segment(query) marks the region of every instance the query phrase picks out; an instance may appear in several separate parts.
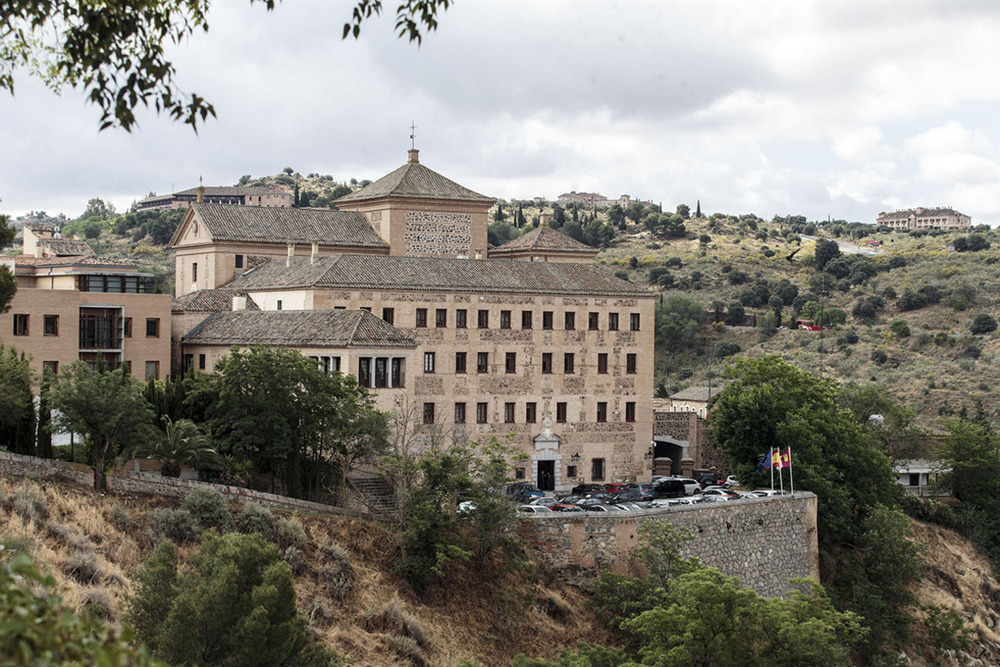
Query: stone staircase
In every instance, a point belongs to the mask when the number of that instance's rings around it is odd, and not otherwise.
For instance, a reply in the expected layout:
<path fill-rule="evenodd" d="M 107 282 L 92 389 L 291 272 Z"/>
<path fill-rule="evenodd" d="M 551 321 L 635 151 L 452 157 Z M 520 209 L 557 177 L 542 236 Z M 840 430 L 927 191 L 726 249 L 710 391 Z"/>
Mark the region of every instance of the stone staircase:
<path fill-rule="evenodd" d="M 387 516 L 395 512 L 398 506 L 394 491 L 391 486 L 381 479 L 374 477 L 356 477 L 350 479 L 349 483 L 356 490 L 355 501 L 367 510 L 369 514 L 376 516 Z"/>

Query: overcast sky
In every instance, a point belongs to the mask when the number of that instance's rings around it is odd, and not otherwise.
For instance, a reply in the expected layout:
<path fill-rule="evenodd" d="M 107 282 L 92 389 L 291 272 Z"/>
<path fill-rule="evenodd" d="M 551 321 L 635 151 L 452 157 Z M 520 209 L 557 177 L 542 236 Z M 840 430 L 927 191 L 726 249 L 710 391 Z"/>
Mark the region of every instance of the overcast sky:
<path fill-rule="evenodd" d="M 208 30 L 173 50 L 179 85 L 214 102 L 218 115 L 195 134 L 187 127 L 143 111 L 137 129 L 98 131 L 100 111 L 70 89 L 59 97 L 22 75 L 14 98 L 0 92 L 0 212 L 18 216 L 32 209 L 78 217 L 90 196 L 110 199 L 121 209 L 152 191 L 162 194 L 198 185 L 233 185 L 242 174 L 271 175 L 285 168 L 333 175 L 337 180 L 377 178 L 405 162 L 412 119 L 422 163 L 478 192 L 502 198 L 552 197 L 573 190 L 647 198 L 670 208 L 700 199 L 703 211 L 873 221 L 878 211 L 917 206 L 951 206 L 972 216 L 974 223 L 1000 224 L 1000 3 L 967 1 L 637 0 L 457 0 L 420 47 L 394 37 L 391 15 L 364 25 L 360 40 L 340 41 L 341 30 L 353 4 L 346 0 L 285 0 L 271 13 L 245 0 L 213 3 Z"/>

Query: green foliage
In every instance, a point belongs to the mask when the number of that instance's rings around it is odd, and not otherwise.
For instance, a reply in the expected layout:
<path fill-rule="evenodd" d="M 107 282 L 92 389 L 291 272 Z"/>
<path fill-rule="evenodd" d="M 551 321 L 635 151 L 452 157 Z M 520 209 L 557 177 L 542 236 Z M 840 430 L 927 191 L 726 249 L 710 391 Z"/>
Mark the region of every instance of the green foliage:
<path fill-rule="evenodd" d="M 237 518 L 237 526 L 240 532 L 248 534 L 256 533 L 261 535 L 265 540 L 274 542 L 275 536 L 275 517 L 270 509 L 257 503 L 247 503 L 241 511 Z"/>
<path fill-rule="evenodd" d="M 738 326 L 743 324 L 746 318 L 745 311 L 743 305 L 738 302 L 734 302 L 729 304 L 724 322 L 728 325 L 733 326 Z"/>
<path fill-rule="evenodd" d="M 592 648 L 588 647 L 581 643 L 574 650 L 564 649 L 558 651 L 554 661 L 529 658 L 523 655 L 517 655 L 511 663 L 513 667 L 617 667 L 631 664 L 626 654 L 622 649 L 597 646 Z"/>
<path fill-rule="evenodd" d="M 998 325 L 996 319 L 986 313 L 978 314 L 970 326 L 971 333 L 975 335 L 981 335 L 991 333 L 997 329 Z"/>
<path fill-rule="evenodd" d="M 34 410 L 32 386 L 35 375 L 30 367 L 28 358 L 18 354 L 13 347 L 6 347 L 0 342 L 0 443 L 12 451 L 23 454 L 35 454 L 34 423 Z"/>
<path fill-rule="evenodd" d="M 870 359 L 877 365 L 883 365 L 887 362 L 889 358 L 887 354 L 884 350 L 879 349 L 875 349 L 871 352 Z"/>
<path fill-rule="evenodd" d="M 721 341 L 715 345 L 712 352 L 714 357 L 721 359 L 732 356 L 739 353 L 742 350 L 739 344 L 732 342 Z"/>
<path fill-rule="evenodd" d="M 729 457 L 739 478 L 757 486 L 766 482 L 756 469 L 758 459 L 772 447 L 791 448 L 796 489 L 812 490 L 819 498 L 818 532 L 823 577 L 838 607 L 860 612 L 872 629 L 868 649 L 886 649 L 905 638 L 908 626 L 906 607 L 910 600 L 905 585 L 916 577 L 919 561 L 914 548 L 903 537 L 905 523 L 898 509 L 900 493 L 886 453 L 872 442 L 853 415 L 838 404 L 839 386 L 832 380 L 815 377 L 775 357 L 737 360 L 730 373 L 733 379 L 714 400 L 712 439 Z"/>
<path fill-rule="evenodd" d="M 93 371 L 84 361 L 77 361 L 57 376 L 50 393 L 51 407 L 57 411 L 53 423 L 57 430 L 81 433 L 88 437 L 94 448 L 95 460 L 95 488 L 102 491 L 105 486 L 105 463 L 108 455 L 114 456 L 120 448 L 133 440 L 150 436 L 152 410 L 142 394 L 142 385 L 122 367 L 111 372 L 101 364 Z"/>
<path fill-rule="evenodd" d="M 834 241 L 823 239 L 816 241 L 815 254 L 815 264 L 817 271 L 824 271 L 827 263 L 836 258 L 840 257 L 841 253 L 838 243 Z"/>
<path fill-rule="evenodd" d="M 814 318 L 816 324 L 823 326 L 830 327 L 838 325 L 845 324 L 847 319 L 847 314 L 844 310 L 836 308 L 825 308 L 815 313 Z"/>
<path fill-rule="evenodd" d="M 519 232 L 517 228 L 510 224 L 501 220 L 492 222 L 488 228 L 488 240 L 490 244 L 497 247 L 503 245 L 519 236 Z"/>
<path fill-rule="evenodd" d="M 957 252 L 974 252 L 989 249 L 991 245 L 989 241 L 981 235 L 973 233 L 967 236 L 957 237 L 953 242 L 953 246 Z"/>
<path fill-rule="evenodd" d="M 908 338 L 911 334 L 910 328 L 907 322 L 901 319 L 896 319 L 890 325 L 890 331 L 898 338 Z"/>
<path fill-rule="evenodd" d="M 152 542 L 157 542 L 168 539 L 180 543 L 186 543 L 195 541 L 200 532 L 199 526 L 190 512 L 184 509 L 156 508 L 147 513 L 146 518 L 148 526 L 148 534 Z"/>
<path fill-rule="evenodd" d="M 21 666 L 86 664 L 103 665 L 136 665 L 149 666 L 162 664 L 150 658 L 143 647 L 135 642 L 131 630 L 126 627 L 118 634 L 105 627 L 95 614 L 77 614 L 57 595 L 54 578 L 39 573 L 28 556 L 22 553 L 8 555 L 0 548 L 0 628 L 0 653 L 4 665 Z"/>
<path fill-rule="evenodd" d="M 702 327 L 704 319 L 704 309 L 701 303 L 687 295 L 672 295 L 665 298 L 657 304 L 655 312 L 656 344 L 661 349 L 667 348 L 670 352 L 696 348 L 700 343 L 702 336 Z"/>
<path fill-rule="evenodd" d="M 134 447 L 128 449 L 126 456 L 150 458 L 160 462 L 162 476 L 178 478 L 183 467 L 190 466 L 201 468 L 217 468 L 221 463 L 221 459 L 211 443 L 211 439 L 190 419 L 181 419 L 175 422 L 168 417 L 164 417 L 165 433 L 157 432 L 156 437 L 141 442 Z"/>
<path fill-rule="evenodd" d="M 871 323 L 877 319 L 880 312 L 885 306 L 885 301 L 882 297 L 876 296 L 867 296 L 859 299 L 855 304 L 852 310 L 852 316 L 857 320 L 862 322 Z"/>
<path fill-rule="evenodd" d="M 214 528 L 221 532 L 228 532 L 234 530 L 234 523 L 229 508 L 223 495 L 215 489 L 205 487 L 196 489 L 187 494 L 181 503 L 181 509 L 188 511 L 198 525 L 200 530 Z"/>
<path fill-rule="evenodd" d="M 148 238 L 156 245 L 167 245 L 184 215 L 185 209 L 172 209 L 168 210 L 141 210 L 124 214 L 116 219 L 112 228 L 114 232 L 120 236 L 130 235 L 133 242 Z"/>
<path fill-rule="evenodd" d="M 12 244 L 16 235 L 16 230 L 10 222 L 9 216 L 5 214 L 0 214 L 0 250 L 7 246 Z"/>
<path fill-rule="evenodd" d="M 683 237 L 686 233 L 686 229 L 684 223 L 684 218 L 677 214 L 659 213 L 650 213 L 643 221 L 644 226 L 655 235 L 664 238 L 678 238 Z M 628 208 L 631 210 L 632 205 Z"/>
<path fill-rule="evenodd" d="M 179 568 L 175 551 L 169 546 L 159 547 L 136 575 L 139 584 L 129 600 L 129 619 L 136 624 L 141 636 L 154 648 L 154 654 L 173 664 L 226 665 L 299 665 L 308 643 L 306 631 L 307 621 L 295 608 L 296 599 L 291 570 L 279 560 L 277 547 L 264 541 L 260 536 L 232 533 L 221 536 L 209 529 L 185 567 Z"/>
<path fill-rule="evenodd" d="M 17 291 L 17 284 L 16 279 L 12 271 L 5 265 L 0 265 L 0 314 L 8 312 L 12 301 Z"/>

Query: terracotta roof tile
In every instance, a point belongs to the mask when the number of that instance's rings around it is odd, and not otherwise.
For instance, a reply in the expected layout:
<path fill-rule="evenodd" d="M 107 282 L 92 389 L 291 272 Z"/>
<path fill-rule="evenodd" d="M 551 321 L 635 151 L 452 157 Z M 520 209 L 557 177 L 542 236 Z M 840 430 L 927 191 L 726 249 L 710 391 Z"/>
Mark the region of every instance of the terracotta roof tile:
<path fill-rule="evenodd" d="M 228 241 L 274 243 L 310 243 L 315 239 L 324 245 L 378 248 L 387 248 L 385 243 L 372 228 L 361 213 L 350 211 L 334 211 L 326 209 L 238 206 L 231 206 L 219 204 L 195 203 L 192 208 L 207 228 L 215 241 Z"/>
<path fill-rule="evenodd" d="M 216 312 L 232 310 L 232 301 L 234 296 L 245 296 L 245 292 L 227 289 L 214 289 L 210 290 L 200 290 L 172 299 L 172 312 Z M 245 309 L 249 311 L 260 311 L 259 306 L 248 296 Z"/>
<path fill-rule="evenodd" d="M 184 337 L 182 343 L 218 345 L 273 345 L 297 347 L 386 347 L 413 348 L 416 344 L 410 337 L 381 319 L 366 311 L 326 310 L 294 311 L 244 311 L 225 311 L 213 314 Z"/>
<path fill-rule="evenodd" d="M 598 250 L 580 242 L 559 231 L 553 229 L 547 225 L 543 225 L 538 228 L 520 236 L 497 248 L 491 249 L 491 253 L 504 253 L 510 251 L 532 250 L 547 251 L 563 251 L 586 252 L 596 255 Z"/>
<path fill-rule="evenodd" d="M 358 191 L 338 198 L 335 203 L 351 203 L 386 198 L 416 198 L 476 202 L 492 204 L 495 200 L 466 188 L 417 162 L 409 162 Z"/>
<path fill-rule="evenodd" d="M 61 257 L 70 256 L 91 256 L 95 255 L 93 250 L 84 240 L 44 238 L 38 240 L 38 245 Z"/>

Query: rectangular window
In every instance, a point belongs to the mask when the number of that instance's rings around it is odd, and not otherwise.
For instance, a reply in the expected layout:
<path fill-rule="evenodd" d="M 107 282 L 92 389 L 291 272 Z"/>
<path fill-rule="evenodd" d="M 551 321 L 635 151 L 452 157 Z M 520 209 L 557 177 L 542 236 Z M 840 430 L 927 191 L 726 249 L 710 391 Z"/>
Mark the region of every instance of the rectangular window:
<path fill-rule="evenodd" d="M 159 361 L 145 361 L 145 375 L 144 380 L 154 379 L 155 380 L 159 379 Z"/>
<path fill-rule="evenodd" d="M 244 256 L 241 254 L 235 254 L 235 268 L 239 269 L 244 267 Z"/>
<path fill-rule="evenodd" d="M 386 322 L 391 325 L 394 323 L 394 308 L 382 308 L 382 319 Z"/>
<path fill-rule="evenodd" d="M 477 423 L 483 424 L 487 423 L 487 419 L 488 405 L 486 402 L 478 402 L 476 408 L 476 413 Z"/>
<path fill-rule="evenodd" d="M 595 312 L 590 312 L 588 318 L 588 328 L 591 330 L 599 330 L 599 313 Z"/>
<path fill-rule="evenodd" d="M 526 471 L 524 467 L 518 467 L 514 469 L 514 478 L 517 480 L 524 480 L 526 476 Z"/>
<path fill-rule="evenodd" d="M 146 318 L 146 337 L 159 337 L 160 327 L 160 322 L 159 318 Z"/>
<path fill-rule="evenodd" d="M 43 361 L 43 373 L 48 372 L 54 375 L 58 373 L 59 361 Z"/>
<path fill-rule="evenodd" d="M 516 352 L 508 352 L 505 356 L 505 373 L 516 373 Z"/>
<path fill-rule="evenodd" d="M 120 350 L 122 343 L 120 335 L 121 328 L 120 319 L 121 311 L 115 308 L 85 308 L 81 307 L 79 319 L 79 348 L 86 350 Z"/>
<path fill-rule="evenodd" d="M 564 374 L 573 374 L 575 370 L 575 357 L 574 353 L 564 353 Z"/>
<path fill-rule="evenodd" d="M 435 403 L 423 403 L 423 424 L 433 424 L 435 421 Z"/>
<path fill-rule="evenodd" d="M 418 328 L 423 328 L 427 326 L 427 308 L 417 308 L 415 318 L 415 326 Z"/>
<path fill-rule="evenodd" d="M 511 310 L 502 310 L 500 313 L 500 329 L 510 329 L 512 325 L 511 318 Z"/>
<path fill-rule="evenodd" d="M 424 352 L 424 373 L 435 373 L 435 352 Z"/>
<path fill-rule="evenodd" d="M 521 329 L 532 329 L 533 311 L 522 311 L 522 318 Z"/>
<path fill-rule="evenodd" d="M 199 354 L 198 363 L 199 370 L 206 370 L 206 354 Z"/>
<path fill-rule="evenodd" d="M 525 423 L 535 423 L 537 418 L 537 404 L 534 402 L 528 402 L 526 404 Z"/>
<path fill-rule="evenodd" d="M 123 336 L 129 339 L 132 335 L 132 317 L 124 317 L 123 320 Z"/>
<path fill-rule="evenodd" d="M 619 313 L 608 313 L 608 331 L 617 331 L 619 327 Z"/>
<path fill-rule="evenodd" d="M 565 330 L 575 330 L 575 312 L 566 312 L 564 315 L 564 326 Z"/>
<path fill-rule="evenodd" d="M 546 374 L 550 374 L 554 371 L 552 369 L 553 353 L 542 353 L 541 373 Z"/>
<path fill-rule="evenodd" d="M 435 320 L 437 328 L 442 328 L 447 327 L 447 309 L 436 309 L 436 318 Z"/>
<path fill-rule="evenodd" d="M 506 402 L 504 405 L 504 423 L 514 423 L 515 419 L 515 402 Z"/>
<path fill-rule="evenodd" d="M 608 374 L 608 353 L 598 353 L 598 367 L 597 372 L 600 374 Z"/>
<path fill-rule="evenodd" d="M 456 352 L 455 361 L 455 374 L 466 374 L 466 352 Z"/>
<path fill-rule="evenodd" d="M 198 278 L 198 265 L 195 261 L 195 263 L 192 263 L 192 282 L 197 282 Z"/>
<path fill-rule="evenodd" d="M 467 328 L 467 309 L 457 309 L 455 315 L 455 319 L 456 321 L 455 326 L 462 329 Z"/>
<path fill-rule="evenodd" d="M 637 354 L 633 353 L 626 354 L 626 374 L 637 374 Z"/>
<path fill-rule="evenodd" d="M 362 311 L 371 312 L 372 310 L 373 309 L 369 306 L 363 306 L 359 309 Z"/>
<path fill-rule="evenodd" d="M 630 313 L 630 331 L 640 331 L 640 313 Z"/>
<path fill-rule="evenodd" d="M 489 310 L 482 309 L 478 310 L 477 319 L 477 327 L 481 329 L 489 328 Z"/>
<path fill-rule="evenodd" d="M 13 336 L 25 336 L 29 335 L 29 314 L 15 314 L 13 318 Z"/>
<path fill-rule="evenodd" d="M 607 402 L 597 402 L 597 422 L 607 422 Z"/>
<path fill-rule="evenodd" d="M 550 330 L 554 328 L 553 320 L 554 316 L 553 311 L 543 311 L 542 329 L 546 330 Z"/>
<path fill-rule="evenodd" d="M 592 460 L 592 470 L 591 475 L 592 481 L 603 481 L 605 476 L 605 458 L 596 458 Z"/>
<path fill-rule="evenodd" d="M 573 465 L 567 465 L 567 477 L 571 478 L 575 478 L 577 475 L 577 466 Z"/>
<path fill-rule="evenodd" d="M 372 387 L 371 358 L 363 357 L 359 359 L 358 384 L 364 387 Z"/>
<path fill-rule="evenodd" d="M 401 387 L 405 386 L 405 358 L 396 357 L 391 359 L 390 364 L 390 378 L 391 386 L 396 387 Z M 340 371 L 340 358 L 336 356 L 336 370 Z"/>
<path fill-rule="evenodd" d="M 466 405 L 463 401 L 462 403 L 455 403 L 455 407 L 454 418 L 455 423 L 466 423 Z"/>
<path fill-rule="evenodd" d="M 636 402 L 626 402 L 625 411 L 625 422 L 635 422 L 636 418 Z"/>
<path fill-rule="evenodd" d="M 389 379 L 388 358 L 386 357 L 375 357 L 374 376 L 374 383 L 376 388 L 384 388 L 388 386 Z"/>
<path fill-rule="evenodd" d="M 478 352 L 477 355 L 477 373 L 488 373 L 488 352 Z"/>
<path fill-rule="evenodd" d="M 282 300 L 281 301 L 280 299 L 276 301 L 276 310 L 280 311 L 281 310 L 283 305 Z"/>
<path fill-rule="evenodd" d="M 44 324 L 43 333 L 47 336 L 57 336 L 58 334 L 59 315 L 44 315 L 43 324 Z"/>
<path fill-rule="evenodd" d="M 567 402 L 558 402 L 556 405 L 556 423 L 567 423 Z"/>

